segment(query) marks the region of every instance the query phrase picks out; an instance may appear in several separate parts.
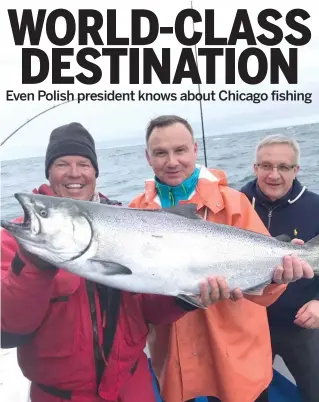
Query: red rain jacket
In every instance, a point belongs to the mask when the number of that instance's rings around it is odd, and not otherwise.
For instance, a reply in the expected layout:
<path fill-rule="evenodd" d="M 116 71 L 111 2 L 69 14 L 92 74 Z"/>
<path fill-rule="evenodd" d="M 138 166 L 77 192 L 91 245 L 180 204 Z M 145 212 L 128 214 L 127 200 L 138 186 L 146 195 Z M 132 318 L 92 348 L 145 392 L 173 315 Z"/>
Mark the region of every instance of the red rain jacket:
<path fill-rule="evenodd" d="M 175 298 L 131 293 L 103 287 L 104 296 L 98 297 L 98 286 L 63 270 L 46 270 L 38 268 L 25 258 L 19 251 L 16 241 L 8 232 L 2 229 L 1 250 L 1 326 L 3 347 L 11 347 L 18 346 L 18 361 L 23 374 L 32 382 L 31 391 L 32 402 L 60 402 L 70 400 L 76 402 L 99 402 L 106 401 L 129 402 L 156 402 L 147 357 L 144 352 L 148 330 L 148 323 L 159 324 L 171 323 L 184 315 L 185 311 L 177 305 Z M 44 185 L 39 188 L 40 193 L 52 195 L 50 187 Z M 100 300 L 109 299 L 104 310 Z M 108 357 L 105 356 L 105 348 L 108 349 Z M 99 386 L 97 379 L 100 374 Z M 103 345 L 106 336 L 106 345 Z"/>

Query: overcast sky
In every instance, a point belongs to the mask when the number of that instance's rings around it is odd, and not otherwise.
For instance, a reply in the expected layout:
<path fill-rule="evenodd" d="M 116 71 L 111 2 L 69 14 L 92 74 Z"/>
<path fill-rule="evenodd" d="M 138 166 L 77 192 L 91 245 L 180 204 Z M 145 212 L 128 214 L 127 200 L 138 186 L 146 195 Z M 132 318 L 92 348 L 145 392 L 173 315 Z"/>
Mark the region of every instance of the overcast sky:
<path fill-rule="evenodd" d="M 256 37 L 264 32 L 257 24 L 257 15 L 264 8 L 275 8 L 285 16 L 288 11 L 294 8 L 304 8 L 312 17 L 304 23 L 310 28 L 312 35 L 310 43 L 298 49 L 299 85 L 288 85 L 282 76 L 280 86 L 269 85 L 269 74 L 263 84 L 255 86 L 246 85 L 240 82 L 234 86 L 224 85 L 224 57 L 219 57 L 217 64 L 217 85 L 201 85 L 202 92 L 218 91 L 222 89 L 239 90 L 243 92 L 264 92 L 269 93 L 274 89 L 313 93 L 311 105 L 300 102 L 265 102 L 260 104 L 223 102 L 207 102 L 202 105 L 207 135 L 305 123 L 319 121 L 319 17 L 316 11 L 316 2 L 312 0 L 282 2 L 272 1 L 265 3 L 253 1 L 228 1 L 218 2 L 195 0 L 192 5 L 204 15 L 204 8 L 215 8 L 215 36 L 229 36 L 237 8 L 247 8 Z M 178 102 L 87 102 L 79 105 L 74 102 L 48 112 L 28 124 L 0 148 L 0 159 L 12 159 L 24 156 L 43 155 L 51 131 L 57 126 L 73 121 L 79 121 L 92 133 L 97 142 L 109 142 L 126 145 L 136 138 L 143 140 L 145 128 L 149 119 L 157 115 L 166 113 L 177 114 L 187 118 L 191 123 L 196 124 L 200 122 L 199 104 L 195 102 Z M 5 102 L 6 90 L 13 90 L 17 92 L 35 92 L 39 90 L 54 90 L 78 92 L 99 92 L 115 90 L 121 92 L 139 89 L 150 92 L 175 92 L 180 93 L 189 90 L 197 93 L 197 87 L 188 80 L 179 85 L 160 85 L 156 77 L 152 85 L 130 86 L 128 82 L 128 61 L 121 62 L 121 85 L 107 85 L 108 61 L 102 57 L 96 62 L 104 71 L 104 77 L 97 85 L 87 86 L 82 84 L 66 85 L 49 85 L 49 79 L 41 85 L 21 85 L 21 47 L 15 46 L 7 12 L 8 7 L 19 9 L 19 17 L 23 8 L 44 8 L 43 1 L 31 1 L 13 0 L 1 3 L 0 23 L 1 37 L 1 96 L 0 100 L 1 116 L 0 142 L 4 140 L 12 131 L 38 113 L 60 102 Z M 131 27 L 130 18 L 132 8 L 146 8 L 152 10 L 157 16 L 161 26 L 173 26 L 175 18 L 179 11 L 190 6 L 190 1 L 164 1 L 160 2 L 140 1 L 104 1 L 90 0 L 89 5 L 102 13 L 106 20 L 106 8 L 116 8 L 118 16 L 118 35 L 129 36 Z M 171 47 L 171 75 L 173 76 L 182 47 L 173 35 L 159 36 L 152 46 L 158 53 L 164 47 Z M 88 1 L 79 0 L 67 7 L 76 17 L 78 8 L 88 8 Z M 52 46 L 46 37 L 44 29 L 39 47 L 50 54 Z M 59 7 L 65 8 L 66 2 L 57 0 L 47 8 L 47 13 Z M 83 70 L 76 64 L 75 57 L 71 63 L 71 73 L 77 74 Z M 199 57 L 199 67 L 202 79 L 205 79 L 205 61 Z M 285 25 L 283 17 L 278 24 L 286 35 L 293 31 Z M 247 42 L 243 41 L 235 47 L 238 53 L 246 47 Z M 279 47 L 287 54 L 288 44 L 283 40 Z M 204 23 L 197 23 L 195 29 L 204 30 Z M 192 24 L 188 21 L 187 32 L 192 35 Z M 62 22 L 57 26 L 62 34 L 65 28 Z M 269 49 L 259 44 L 262 49 L 269 55 Z M 75 39 L 71 47 L 79 49 Z M 105 25 L 101 35 L 106 40 Z M 203 40 L 197 46 L 204 47 Z M 253 71 L 254 65 L 252 60 L 250 67 Z M 29 42 L 25 41 L 25 46 L 29 46 Z"/>

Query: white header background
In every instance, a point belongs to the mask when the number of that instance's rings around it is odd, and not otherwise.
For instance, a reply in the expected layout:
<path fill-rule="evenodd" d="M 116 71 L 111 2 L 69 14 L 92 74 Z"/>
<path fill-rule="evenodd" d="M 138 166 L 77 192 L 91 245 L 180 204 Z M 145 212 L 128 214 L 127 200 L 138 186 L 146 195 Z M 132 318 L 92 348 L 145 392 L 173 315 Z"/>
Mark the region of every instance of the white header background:
<path fill-rule="evenodd" d="M 201 13 L 204 20 L 204 9 L 215 8 L 215 35 L 228 37 L 238 8 L 244 8 L 248 10 L 255 37 L 264 32 L 269 38 L 272 34 L 259 27 L 257 20 L 258 13 L 265 8 L 274 8 L 284 16 L 276 23 L 282 28 L 284 36 L 290 33 L 301 36 L 286 25 L 285 18 L 288 11 L 294 8 L 304 8 L 312 17 L 302 23 L 308 26 L 312 34 L 311 41 L 306 45 L 298 48 L 298 85 L 288 85 L 284 76 L 280 74 L 281 85 L 270 85 L 269 73 L 261 85 L 247 85 L 242 83 L 239 76 L 237 85 L 225 85 L 224 68 L 225 56 L 217 56 L 217 85 L 201 85 L 201 92 L 218 91 L 222 89 L 246 92 L 270 92 L 275 89 L 282 91 L 312 92 L 312 104 L 300 102 L 262 102 L 258 104 L 247 102 L 204 102 L 203 106 L 206 134 L 211 135 L 293 125 L 319 121 L 319 17 L 316 3 L 312 0 L 281 2 L 271 0 L 266 2 L 226 0 L 222 2 L 195 0 L 192 6 Z M 55 127 L 73 121 L 81 122 L 93 135 L 98 145 L 102 142 L 107 145 L 127 145 L 135 143 L 143 143 L 145 128 L 150 119 L 160 114 L 177 114 L 187 118 L 195 127 L 200 127 L 200 111 L 198 102 L 91 102 L 80 103 L 72 102 L 46 113 L 28 124 L 20 130 L 0 148 L 0 159 L 13 159 L 21 157 L 43 155 L 51 132 Z M 101 57 L 94 61 L 103 69 L 103 76 L 99 84 L 87 86 L 75 81 L 74 85 L 50 85 L 50 74 L 44 83 L 35 85 L 21 85 L 21 46 L 15 46 L 7 10 L 16 8 L 20 19 L 23 8 L 47 8 L 47 13 L 58 8 L 65 8 L 72 12 L 77 21 L 78 9 L 88 9 L 88 2 L 80 0 L 76 2 L 57 1 L 48 5 L 42 1 L 35 0 L 31 1 L 13 0 L 1 3 L 0 20 L 1 40 L 1 92 L 0 100 L 1 120 L 0 141 L 4 140 L 13 130 L 38 113 L 60 102 L 37 102 L 6 102 L 6 90 L 13 90 L 17 92 L 35 92 L 45 90 L 50 92 L 54 90 L 78 92 L 99 92 L 115 90 L 119 92 L 127 92 L 140 89 L 146 92 L 173 92 L 180 93 L 189 90 L 196 93 L 199 87 L 188 79 L 177 85 L 162 85 L 153 73 L 153 85 L 129 85 L 128 57 L 121 57 L 121 85 L 109 85 L 109 57 Z M 104 25 L 100 32 L 102 39 L 106 41 L 106 9 L 117 9 L 117 35 L 130 37 L 131 23 L 131 10 L 139 8 L 149 9 L 155 13 L 161 26 L 174 26 L 175 17 L 182 9 L 190 7 L 190 1 L 165 1 L 161 2 L 139 1 L 106 1 L 90 0 L 89 7 L 100 11 L 104 18 Z M 171 47 L 171 78 L 174 74 L 182 47 L 174 35 L 160 35 L 152 45 L 160 60 L 162 47 Z M 71 62 L 71 70 L 62 73 L 66 75 L 75 75 L 81 72 L 89 73 L 78 66 L 75 57 L 64 57 Z M 44 27 L 39 47 L 49 55 L 53 46 L 47 39 Z M 203 82 L 205 79 L 205 57 L 198 57 L 199 69 Z M 61 18 L 57 25 L 58 33 L 62 36 L 65 31 L 65 24 Z M 235 48 L 238 55 L 247 45 L 246 41 L 239 41 Z M 284 39 L 279 46 L 287 56 L 287 50 L 290 45 Z M 191 37 L 193 30 L 192 21 L 187 19 L 187 32 Z M 204 32 L 204 22 L 194 24 L 196 30 Z M 252 74 L 256 67 L 253 57 L 248 69 Z M 74 42 L 67 47 L 78 49 L 76 35 Z M 269 55 L 269 48 L 261 45 L 256 45 Z M 27 34 L 24 46 L 30 46 Z M 203 38 L 197 47 L 205 47 Z M 148 26 L 144 24 L 143 29 L 147 32 Z M 87 46 L 94 46 L 91 40 Z M 34 69 L 39 68 L 34 62 Z M 101 46 L 96 48 L 101 51 Z"/>

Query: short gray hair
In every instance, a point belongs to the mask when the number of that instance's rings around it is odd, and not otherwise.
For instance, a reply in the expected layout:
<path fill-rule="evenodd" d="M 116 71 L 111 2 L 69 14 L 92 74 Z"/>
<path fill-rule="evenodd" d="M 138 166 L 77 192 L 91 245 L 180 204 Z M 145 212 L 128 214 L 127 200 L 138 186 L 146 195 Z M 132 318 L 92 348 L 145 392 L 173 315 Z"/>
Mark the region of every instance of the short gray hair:
<path fill-rule="evenodd" d="M 260 141 L 257 145 L 255 152 L 255 158 L 257 161 L 257 154 L 260 149 L 266 146 L 277 144 L 284 144 L 288 145 L 295 151 L 296 157 L 296 162 L 299 166 L 300 160 L 300 147 L 297 141 L 284 135 L 280 134 L 273 134 L 267 136 Z"/>

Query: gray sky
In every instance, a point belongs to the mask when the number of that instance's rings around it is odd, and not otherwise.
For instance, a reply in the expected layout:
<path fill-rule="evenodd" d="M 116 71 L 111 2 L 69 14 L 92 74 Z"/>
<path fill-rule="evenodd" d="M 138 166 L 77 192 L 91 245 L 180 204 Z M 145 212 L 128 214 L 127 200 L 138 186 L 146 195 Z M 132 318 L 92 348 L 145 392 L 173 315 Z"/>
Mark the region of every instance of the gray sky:
<path fill-rule="evenodd" d="M 310 28 L 312 35 L 310 43 L 298 49 L 299 57 L 299 85 L 287 85 L 283 77 L 280 86 L 270 86 L 268 74 L 263 84 L 255 86 L 246 85 L 240 82 L 234 86 L 224 84 L 224 57 L 219 57 L 217 64 L 217 85 L 201 85 L 202 92 L 218 91 L 222 89 L 245 92 L 265 92 L 269 94 L 273 89 L 313 93 L 311 105 L 300 102 L 273 102 L 269 101 L 258 104 L 247 102 L 204 102 L 203 110 L 207 135 L 306 123 L 319 121 L 319 16 L 315 9 L 317 3 L 312 0 L 281 2 L 270 0 L 266 4 L 250 0 L 245 1 L 225 0 L 222 5 L 218 2 L 195 0 L 192 5 L 204 15 L 204 8 L 215 8 L 215 34 L 228 37 L 237 8 L 247 8 L 256 37 L 264 32 L 257 24 L 257 15 L 263 8 L 274 8 L 284 15 L 293 8 L 304 8 L 312 17 L 304 23 Z M 181 115 L 195 124 L 200 122 L 199 106 L 198 102 L 161 102 L 88 102 L 80 104 L 72 103 L 60 107 L 41 116 L 22 129 L 4 145 L 0 149 L 0 159 L 10 159 L 43 154 L 51 131 L 57 126 L 73 121 L 78 121 L 91 131 L 97 142 L 108 142 L 112 144 L 125 145 L 140 138 L 142 143 L 146 125 L 149 119 L 159 114 L 172 113 Z M 107 85 L 108 60 L 102 57 L 96 62 L 104 71 L 105 76 L 97 85 L 89 86 L 78 84 L 61 86 L 57 85 L 50 85 L 49 81 L 36 85 L 21 85 L 21 48 L 14 44 L 6 8 L 16 8 L 21 11 L 23 7 L 35 9 L 44 8 L 42 1 L 35 0 L 31 1 L 12 0 L 1 3 L 0 24 L 2 42 L 1 63 L 1 123 L 0 142 L 20 125 L 38 113 L 59 102 L 5 102 L 6 90 L 11 89 L 17 92 L 36 92 L 40 90 L 54 90 L 78 92 L 99 92 L 115 90 L 119 92 L 125 92 L 141 90 L 146 92 L 173 92 L 180 93 L 189 90 L 197 93 L 197 87 L 188 80 L 179 85 L 163 85 L 155 78 L 152 85 L 128 85 L 128 62 L 122 61 L 121 74 L 121 85 Z M 118 15 L 118 35 L 130 35 L 130 16 L 132 8 L 150 8 L 157 16 L 161 26 L 173 26 L 175 18 L 179 11 L 190 6 L 190 1 L 164 1 L 160 2 L 140 1 L 106 1 L 90 0 L 90 7 L 98 9 L 106 19 L 106 8 L 116 8 Z M 171 47 L 171 72 L 173 77 L 182 46 L 178 42 L 173 35 L 159 36 L 152 46 L 157 52 L 163 47 Z M 80 0 L 67 7 L 66 2 L 57 0 L 47 8 L 47 13 L 57 8 L 68 8 L 76 17 L 78 8 L 88 8 L 87 1 Z M 52 46 L 43 31 L 40 48 L 50 54 Z M 205 79 L 205 61 L 199 57 L 199 67 L 202 79 Z M 278 24 L 283 30 L 285 36 L 292 32 L 285 24 L 283 17 Z M 71 69 L 74 75 L 82 71 L 77 65 L 74 57 Z M 238 53 L 246 47 L 246 41 L 235 46 Z M 280 46 L 285 53 L 289 45 L 283 40 Z M 203 30 L 205 25 L 199 22 L 194 29 Z M 187 31 L 192 35 L 192 25 L 188 20 Z M 248 67 L 252 73 L 255 67 L 253 59 Z M 58 27 L 62 33 L 65 28 L 62 23 Z M 102 38 L 106 39 L 106 31 L 101 31 Z M 269 49 L 259 44 L 268 55 Z M 205 47 L 202 40 L 197 47 Z M 78 48 L 75 40 L 71 47 Z M 30 44 L 26 40 L 25 47 Z"/>

